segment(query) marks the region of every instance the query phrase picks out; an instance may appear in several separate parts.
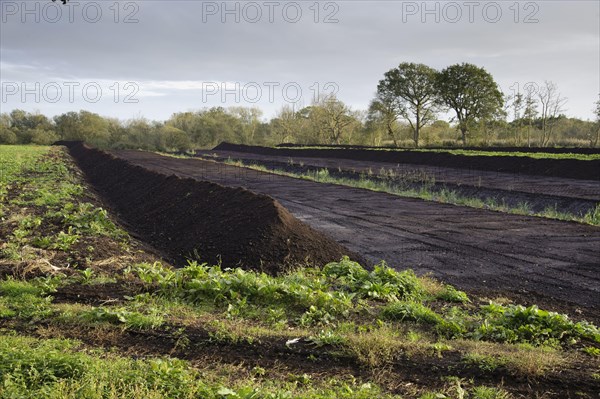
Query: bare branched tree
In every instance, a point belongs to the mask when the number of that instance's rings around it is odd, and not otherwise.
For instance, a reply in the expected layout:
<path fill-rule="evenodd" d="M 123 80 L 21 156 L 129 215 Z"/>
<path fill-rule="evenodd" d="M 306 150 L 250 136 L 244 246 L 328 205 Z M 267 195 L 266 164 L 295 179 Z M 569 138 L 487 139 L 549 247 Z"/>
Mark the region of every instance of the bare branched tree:
<path fill-rule="evenodd" d="M 537 96 L 539 101 L 542 132 L 540 143 L 542 147 L 546 147 L 549 143 L 551 141 L 553 129 L 560 114 L 564 112 L 567 99 L 561 96 L 556 85 L 550 81 L 545 81 L 544 85 L 538 91 Z"/>

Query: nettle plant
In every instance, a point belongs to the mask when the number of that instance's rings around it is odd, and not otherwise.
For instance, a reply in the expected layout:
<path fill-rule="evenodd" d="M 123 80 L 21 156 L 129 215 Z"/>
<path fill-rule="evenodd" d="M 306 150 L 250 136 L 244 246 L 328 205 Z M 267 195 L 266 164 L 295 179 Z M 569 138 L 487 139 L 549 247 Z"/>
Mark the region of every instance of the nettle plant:
<path fill-rule="evenodd" d="M 511 305 L 507 306 L 492 303 L 482 307 L 481 312 L 483 319 L 481 323 L 472 333 L 472 338 L 511 343 L 524 342 L 542 345 L 559 346 L 564 343 L 573 345 L 583 338 L 600 344 L 600 330 L 592 324 L 584 321 L 575 323 L 565 315 L 543 310 L 534 305 L 527 307 L 520 305 Z"/>

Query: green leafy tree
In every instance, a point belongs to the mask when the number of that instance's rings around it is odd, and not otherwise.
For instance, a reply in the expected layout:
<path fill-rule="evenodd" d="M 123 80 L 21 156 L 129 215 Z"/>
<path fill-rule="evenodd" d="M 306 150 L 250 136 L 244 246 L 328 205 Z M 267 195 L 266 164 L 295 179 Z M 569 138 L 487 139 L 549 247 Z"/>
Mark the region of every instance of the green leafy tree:
<path fill-rule="evenodd" d="M 440 99 L 445 105 L 455 112 L 463 144 L 467 144 L 467 132 L 482 120 L 492 119 L 503 109 L 503 95 L 493 77 L 484 69 L 468 63 L 449 66 L 438 75 L 437 84 Z"/>
<path fill-rule="evenodd" d="M 455 143 L 456 139 L 455 130 L 447 121 L 443 120 L 437 120 L 426 127 L 427 132 L 424 136 L 424 143 L 427 145 L 434 145 L 453 146 L 457 145 Z"/>
<path fill-rule="evenodd" d="M 378 115 L 371 112 L 371 109 L 369 109 L 364 123 L 361 128 L 360 140 L 359 144 L 363 145 L 378 146 L 383 145 L 383 141 L 387 138 L 388 134 Z"/>
<path fill-rule="evenodd" d="M 346 105 L 333 95 L 319 97 L 310 108 L 310 118 L 316 125 L 319 131 L 327 142 L 331 144 L 339 144 L 351 134 L 351 130 L 356 127 L 359 123 L 355 113 Z"/>
<path fill-rule="evenodd" d="M 201 135 L 196 138 L 199 146 L 204 147 L 212 147 L 223 141 L 226 141 L 240 144 L 244 142 L 244 129 L 239 119 L 221 107 L 214 107 L 207 110 L 199 111 L 198 128 L 196 132 Z"/>
<path fill-rule="evenodd" d="M 213 107 L 208 109 L 204 109 L 194 112 L 188 112 L 174 115 L 167 123 L 176 127 L 186 132 L 190 137 L 194 145 L 199 148 L 204 148 L 211 147 L 223 141 L 241 143 L 244 141 L 243 128 L 238 118 L 226 110 L 222 107 Z"/>
<path fill-rule="evenodd" d="M 70 112 L 54 117 L 54 121 L 56 125 L 56 131 L 61 138 L 67 140 L 80 140 L 98 146 L 106 146 L 110 143 L 109 121 L 98 114 L 82 110 L 78 112 Z"/>
<path fill-rule="evenodd" d="M 159 139 L 159 149 L 164 150 L 173 151 L 171 150 L 182 151 L 188 151 L 191 147 L 191 141 L 188 135 L 182 130 L 169 125 L 165 125 L 158 129 Z"/>
<path fill-rule="evenodd" d="M 2 126 L 0 126 L 0 144 L 17 144 L 18 140 L 16 134 L 12 131 Z"/>
<path fill-rule="evenodd" d="M 322 132 L 319 118 L 320 114 L 316 105 L 311 105 L 303 108 L 296 112 L 296 125 L 293 134 L 293 141 L 304 144 L 312 144 L 325 143 L 327 141 Z"/>
<path fill-rule="evenodd" d="M 2 113 L 0 116 L 0 144 L 17 144 L 17 137 L 15 133 L 11 130 L 12 122 L 10 115 L 7 113 Z"/>
<path fill-rule="evenodd" d="M 54 126 L 46 116 L 37 112 L 30 113 L 19 109 L 15 109 L 7 116 L 8 122 L 3 124 L 8 125 L 10 130 L 15 136 L 17 143 L 24 144 L 37 143 L 33 141 L 35 135 L 37 140 L 40 140 L 42 136 L 40 132 L 44 131 L 54 135 Z M 8 133 L 5 133 L 6 137 L 9 141 L 12 140 L 12 134 Z M 45 139 L 41 141 L 45 143 Z"/>
<path fill-rule="evenodd" d="M 201 119 L 201 115 L 197 112 L 183 112 L 179 113 L 175 113 L 166 121 L 166 125 L 168 125 L 183 131 L 187 134 L 194 146 L 199 146 L 201 142 L 204 142 L 204 134 L 202 130 Z"/>
<path fill-rule="evenodd" d="M 240 130 L 242 142 L 245 144 L 255 144 L 255 138 L 257 130 L 261 123 L 260 119 L 263 114 L 259 108 L 255 107 L 230 107 L 228 110 L 229 113 L 239 120 L 242 129 Z"/>
<path fill-rule="evenodd" d="M 301 121 L 298 114 L 294 111 L 293 105 L 286 104 L 279 110 L 271 121 L 272 132 L 276 143 L 280 144 L 294 140 L 296 134 L 300 129 Z"/>
<path fill-rule="evenodd" d="M 108 140 L 111 147 L 117 147 L 115 148 L 125 147 L 127 139 L 126 137 L 127 131 L 119 119 L 115 118 L 105 118 L 107 122 L 108 126 L 107 128 L 108 132 Z"/>
<path fill-rule="evenodd" d="M 160 136 L 158 131 L 160 127 L 160 123 L 152 122 L 145 118 L 141 117 L 137 117 L 129 120 L 125 123 L 125 140 L 127 144 L 127 147 L 146 150 L 154 150 L 159 148 L 160 144 Z"/>
<path fill-rule="evenodd" d="M 9 115 L 10 119 L 10 123 L 12 130 L 16 133 L 25 131 L 36 127 L 34 123 L 33 125 L 28 117 L 28 113 L 26 111 L 18 109 L 14 109 Z"/>
<path fill-rule="evenodd" d="M 59 139 L 53 130 L 48 130 L 38 128 L 30 130 L 31 138 L 31 143 L 41 145 L 50 145 Z"/>
<path fill-rule="evenodd" d="M 2 113 L 0 116 L 0 144 L 16 144 L 18 140 L 16 134 L 11 129 L 11 119 L 10 115 L 6 113 Z"/>
<path fill-rule="evenodd" d="M 377 97 L 375 106 L 383 112 L 388 122 L 401 117 L 407 121 L 411 128 L 415 147 L 419 147 L 419 140 L 421 129 L 428 124 L 435 121 L 438 101 L 436 83 L 437 71 L 423 64 L 409 63 L 402 63 L 396 68 L 392 69 L 385 73 L 384 79 L 379 82 L 377 89 Z M 388 123 L 388 134 L 394 137 L 391 129 L 392 123 Z"/>
<path fill-rule="evenodd" d="M 385 97 L 380 94 L 371 102 L 368 113 L 367 123 L 371 129 L 376 131 L 380 130 L 384 130 L 386 135 L 391 139 L 395 147 L 398 147 L 398 141 L 401 128 L 400 124 L 398 122 L 398 113 L 395 98 Z M 375 132 L 372 137 L 377 137 Z"/>

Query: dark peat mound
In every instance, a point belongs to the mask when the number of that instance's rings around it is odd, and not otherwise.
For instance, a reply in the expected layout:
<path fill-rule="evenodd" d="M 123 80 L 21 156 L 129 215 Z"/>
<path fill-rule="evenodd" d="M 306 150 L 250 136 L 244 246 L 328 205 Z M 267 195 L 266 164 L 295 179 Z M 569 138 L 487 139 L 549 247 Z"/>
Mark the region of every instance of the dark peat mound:
<path fill-rule="evenodd" d="M 154 172 L 79 142 L 59 142 L 55 144 L 66 146 L 88 180 L 106 201 L 133 235 L 157 249 L 168 259 L 181 266 L 189 259 L 230 267 L 241 267 L 276 274 L 298 264 L 310 263 L 321 265 L 348 255 L 360 261 L 360 258 L 328 237 L 298 220 L 272 197 L 254 193 L 242 188 L 227 187 L 211 182 L 166 175 Z"/>

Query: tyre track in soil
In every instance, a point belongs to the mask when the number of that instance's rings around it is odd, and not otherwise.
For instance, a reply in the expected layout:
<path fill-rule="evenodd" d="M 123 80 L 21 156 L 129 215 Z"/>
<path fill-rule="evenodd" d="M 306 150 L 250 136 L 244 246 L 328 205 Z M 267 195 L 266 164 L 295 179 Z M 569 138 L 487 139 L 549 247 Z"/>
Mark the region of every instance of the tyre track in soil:
<path fill-rule="evenodd" d="M 600 319 L 600 228 L 573 223 L 506 214 L 483 210 L 428 202 L 358 189 L 302 180 L 197 159 L 177 159 L 139 151 L 112 151 L 116 155 L 157 172 L 211 181 L 228 186 L 244 187 L 252 191 L 273 196 L 296 217 L 373 262 L 385 259 L 390 266 L 400 269 L 411 267 L 418 273 L 429 273 L 464 290 L 480 292 L 506 292 L 540 305 L 551 304 L 560 309 L 582 308 L 584 315 L 595 320 Z"/>

